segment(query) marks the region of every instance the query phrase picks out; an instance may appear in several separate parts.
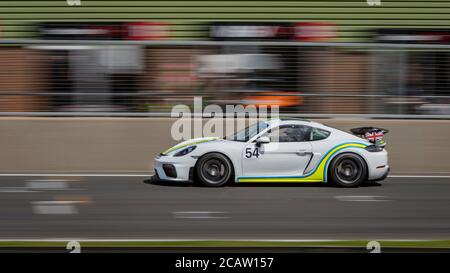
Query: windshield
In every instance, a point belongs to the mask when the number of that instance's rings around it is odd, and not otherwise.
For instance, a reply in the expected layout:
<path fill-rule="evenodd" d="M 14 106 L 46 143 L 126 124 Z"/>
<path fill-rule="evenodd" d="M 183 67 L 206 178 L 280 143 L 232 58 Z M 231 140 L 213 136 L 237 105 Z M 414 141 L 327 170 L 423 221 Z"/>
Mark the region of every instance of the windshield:
<path fill-rule="evenodd" d="M 245 142 L 249 141 L 250 139 L 268 127 L 267 123 L 261 121 L 245 128 L 246 129 L 241 130 L 234 134 L 226 138 L 227 140 Z"/>

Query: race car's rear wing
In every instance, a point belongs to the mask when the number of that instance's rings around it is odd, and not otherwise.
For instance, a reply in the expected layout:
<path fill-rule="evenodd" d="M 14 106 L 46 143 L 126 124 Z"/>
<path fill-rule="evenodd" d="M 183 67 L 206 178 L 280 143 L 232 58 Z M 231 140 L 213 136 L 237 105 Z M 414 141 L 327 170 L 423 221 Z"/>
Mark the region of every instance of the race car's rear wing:
<path fill-rule="evenodd" d="M 360 128 L 356 128 L 350 129 L 351 133 L 355 135 L 365 139 L 372 143 L 379 146 L 384 146 L 387 144 L 386 143 L 383 139 L 384 135 L 389 132 L 389 130 L 381 128 L 371 127 L 358 127 Z"/>

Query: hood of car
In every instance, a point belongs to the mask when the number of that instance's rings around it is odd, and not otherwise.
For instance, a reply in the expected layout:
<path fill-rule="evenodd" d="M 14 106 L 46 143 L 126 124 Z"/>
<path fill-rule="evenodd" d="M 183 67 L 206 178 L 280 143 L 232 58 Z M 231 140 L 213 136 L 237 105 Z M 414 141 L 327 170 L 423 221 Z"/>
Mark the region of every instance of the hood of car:
<path fill-rule="evenodd" d="M 196 145 L 202 143 L 214 141 L 221 139 L 217 137 L 204 137 L 202 138 L 198 138 L 185 141 L 178 144 L 172 147 L 161 153 L 161 154 L 166 155 L 167 155 L 172 152 L 194 145 Z"/>

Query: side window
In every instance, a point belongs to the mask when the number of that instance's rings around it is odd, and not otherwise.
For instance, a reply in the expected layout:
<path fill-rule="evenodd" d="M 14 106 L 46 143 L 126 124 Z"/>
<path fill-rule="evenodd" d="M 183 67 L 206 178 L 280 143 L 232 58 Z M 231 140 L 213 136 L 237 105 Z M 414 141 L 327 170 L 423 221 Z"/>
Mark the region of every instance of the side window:
<path fill-rule="evenodd" d="M 268 132 L 267 136 L 270 138 L 271 142 L 299 142 L 310 141 L 311 127 L 298 125 L 282 125 L 282 126 L 272 129 Z"/>
<path fill-rule="evenodd" d="M 314 141 L 326 139 L 330 134 L 330 132 L 325 130 L 316 128 L 312 128 L 311 135 L 311 140 Z"/>

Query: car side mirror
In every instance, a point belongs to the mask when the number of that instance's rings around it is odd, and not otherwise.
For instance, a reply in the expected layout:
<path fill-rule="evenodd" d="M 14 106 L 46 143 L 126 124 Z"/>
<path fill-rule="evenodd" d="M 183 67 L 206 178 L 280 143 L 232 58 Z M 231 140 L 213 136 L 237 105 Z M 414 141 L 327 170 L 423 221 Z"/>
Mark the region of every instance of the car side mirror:
<path fill-rule="evenodd" d="M 260 146 L 261 144 L 265 144 L 270 143 L 270 138 L 266 136 L 262 136 L 258 138 L 257 138 L 255 142 L 256 142 L 256 145 Z"/>

